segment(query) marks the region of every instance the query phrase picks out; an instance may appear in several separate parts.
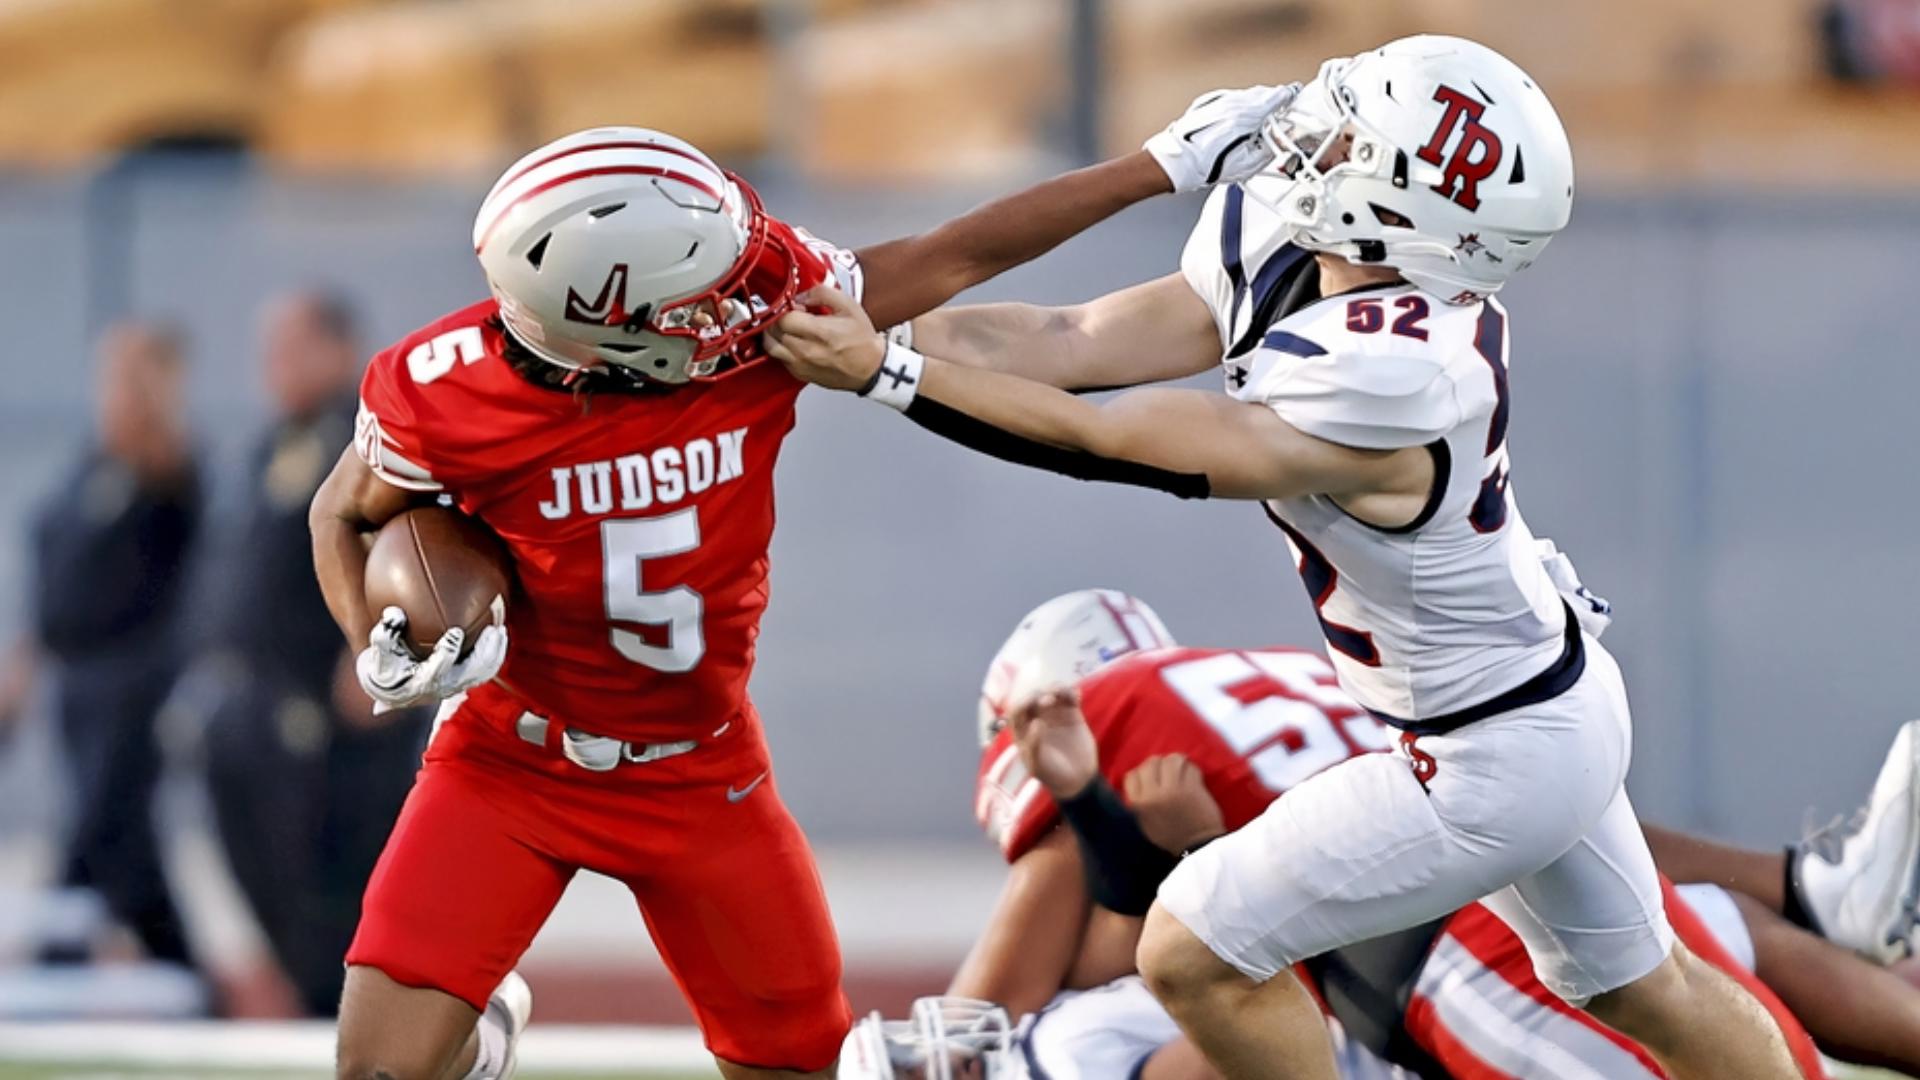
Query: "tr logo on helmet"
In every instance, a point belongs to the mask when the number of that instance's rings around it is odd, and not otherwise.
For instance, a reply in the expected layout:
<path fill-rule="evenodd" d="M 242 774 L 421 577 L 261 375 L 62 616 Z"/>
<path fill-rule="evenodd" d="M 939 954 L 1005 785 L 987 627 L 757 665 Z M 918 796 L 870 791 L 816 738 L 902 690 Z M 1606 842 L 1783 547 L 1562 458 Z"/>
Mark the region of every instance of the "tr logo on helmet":
<path fill-rule="evenodd" d="M 621 325 L 629 321 L 625 306 L 629 268 L 627 263 L 614 263 L 595 300 L 588 303 L 569 285 L 564 312 L 565 319 L 596 326 L 612 326 Z"/>
<path fill-rule="evenodd" d="M 1503 144 L 1497 134 L 1480 122 L 1487 104 L 1449 86 L 1442 85 L 1435 91 L 1434 100 L 1446 106 L 1441 121 L 1428 142 L 1416 153 L 1419 159 L 1433 165 L 1443 166 L 1443 179 L 1432 188 L 1469 211 L 1476 211 L 1480 204 L 1477 186 L 1498 168 L 1503 155 Z M 1457 127 L 1462 132 L 1451 156 L 1443 160 L 1442 151 Z"/>

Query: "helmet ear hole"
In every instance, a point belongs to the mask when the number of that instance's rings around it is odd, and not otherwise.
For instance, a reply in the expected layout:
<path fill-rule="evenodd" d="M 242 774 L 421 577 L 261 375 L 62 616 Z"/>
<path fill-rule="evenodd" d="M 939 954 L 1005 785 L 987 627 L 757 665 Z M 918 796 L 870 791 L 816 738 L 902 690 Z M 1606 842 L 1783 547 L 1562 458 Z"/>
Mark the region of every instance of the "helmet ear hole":
<path fill-rule="evenodd" d="M 541 267 L 553 234 L 548 233 L 540 238 L 527 252 L 526 259 L 537 272 Z"/>
<path fill-rule="evenodd" d="M 1414 222 L 1403 214 L 1375 203 L 1369 203 L 1369 207 L 1377 221 L 1384 226 L 1411 229 L 1415 228 Z"/>

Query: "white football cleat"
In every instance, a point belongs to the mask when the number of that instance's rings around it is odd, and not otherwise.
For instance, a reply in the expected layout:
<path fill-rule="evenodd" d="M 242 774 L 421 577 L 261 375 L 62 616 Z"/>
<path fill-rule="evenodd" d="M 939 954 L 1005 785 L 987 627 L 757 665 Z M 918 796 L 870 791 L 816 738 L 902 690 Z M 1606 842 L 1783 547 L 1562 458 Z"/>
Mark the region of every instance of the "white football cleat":
<path fill-rule="evenodd" d="M 498 1072 L 493 1074 L 496 1080 L 511 1080 L 517 1068 L 517 1041 L 530 1022 L 532 1010 L 532 993 L 526 981 L 516 972 L 509 972 L 489 998 L 482 1023 L 495 1023 L 505 1036 L 504 1060 Z"/>
<path fill-rule="evenodd" d="M 1865 806 L 1848 821 L 1802 842 L 1796 877 L 1802 902 L 1828 939 L 1885 965 L 1915 954 L 1920 900 L 1920 719 L 1901 726 Z"/>

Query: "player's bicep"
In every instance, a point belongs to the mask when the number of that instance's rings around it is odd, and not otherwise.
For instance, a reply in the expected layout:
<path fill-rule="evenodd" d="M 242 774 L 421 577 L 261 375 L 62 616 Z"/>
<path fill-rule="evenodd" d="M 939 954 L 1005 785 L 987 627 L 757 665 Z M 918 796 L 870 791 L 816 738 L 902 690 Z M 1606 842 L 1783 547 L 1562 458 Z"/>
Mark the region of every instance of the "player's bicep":
<path fill-rule="evenodd" d="M 1219 366 L 1222 355 L 1210 310 L 1181 274 L 1175 273 L 1099 297 L 1069 310 L 1076 333 L 1070 350 L 1076 355 L 1076 373 L 1084 380 L 1076 385 L 1129 386 L 1187 377 Z"/>
<path fill-rule="evenodd" d="M 875 244 L 858 250 L 853 255 L 865 278 L 861 303 L 874 325 L 883 328 L 904 322 L 938 307 L 971 284 L 968 265 L 952 258 L 934 243 L 930 233 Z"/>
<path fill-rule="evenodd" d="M 1000 898 L 987 925 L 955 977 L 949 993 L 998 1002 L 1016 1017 L 1040 1009 L 1061 989 L 1077 955 L 1089 908 L 1079 850 L 1070 832 L 1063 828 L 1053 830 L 1013 863 Z"/>
<path fill-rule="evenodd" d="M 333 468 L 316 491 L 310 509 L 310 524 L 317 528 L 325 524 L 339 522 L 362 532 L 372 532 L 424 498 L 421 493 L 396 486 L 381 478 L 352 447 L 343 451 Z"/>
<path fill-rule="evenodd" d="M 1274 500 L 1310 494 L 1344 494 L 1365 489 L 1379 477 L 1390 474 L 1388 453 L 1350 449 L 1309 436 L 1289 425 L 1265 405 L 1244 402 L 1216 393 L 1174 389 L 1148 389 L 1121 395 L 1102 407 L 1094 452 L 1182 473 L 1205 475 L 1214 497 Z"/>

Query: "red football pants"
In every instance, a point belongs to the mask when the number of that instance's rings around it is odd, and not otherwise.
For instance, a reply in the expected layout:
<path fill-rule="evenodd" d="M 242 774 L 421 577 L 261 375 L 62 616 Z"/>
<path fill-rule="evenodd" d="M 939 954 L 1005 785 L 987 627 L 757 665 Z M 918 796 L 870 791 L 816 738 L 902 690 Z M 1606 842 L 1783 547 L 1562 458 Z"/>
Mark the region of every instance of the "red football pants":
<path fill-rule="evenodd" d="M 807 841 L 777 795 L 759 721 L 750 706 L 719 736 L 684 754 L 597 774 L 517 737 L 512 726 L 520 707 L 491 686 L 477 691 L 441 725 L 369 885 L 347 963 L 373 966 L 404 985 L 439 989 L 482 1009 L 495 986 L 517 963 L 577 870 L 593 870 L 629 886 L 663 959 L 695 1014 L 711 1052 L 729 1062 L 760 1067 L 818 1070 L 834 1062 L 852 1019 L 842 991 L 838 943 Z"/>

